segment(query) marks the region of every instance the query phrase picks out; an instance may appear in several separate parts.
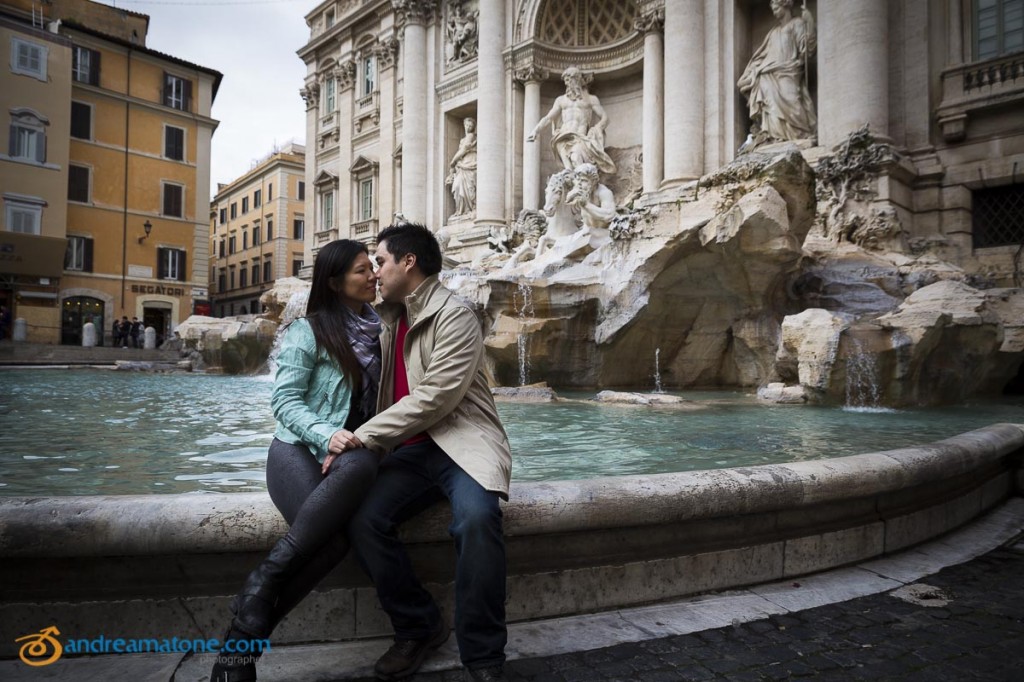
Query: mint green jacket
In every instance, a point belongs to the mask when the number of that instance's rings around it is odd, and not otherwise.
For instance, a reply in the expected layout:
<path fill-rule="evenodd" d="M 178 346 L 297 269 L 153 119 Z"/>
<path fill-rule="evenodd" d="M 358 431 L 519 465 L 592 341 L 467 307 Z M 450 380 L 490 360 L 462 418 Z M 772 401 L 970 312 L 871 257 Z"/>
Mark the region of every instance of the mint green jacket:
<path fill-rule="evenodd" d="M 324 349 L 318 349 L 311 326 L 305 318 L 298 318 L 287 328 L 277 360 L 277 369 L 271 401 L 272 410 L 277 422 L 275 438 L 288 443 L 307 445 L 320 463 L 327 457 L 330 437 L 345 425 L 351 406 L 352 388 L 340 368 L 332 360 Z"/>

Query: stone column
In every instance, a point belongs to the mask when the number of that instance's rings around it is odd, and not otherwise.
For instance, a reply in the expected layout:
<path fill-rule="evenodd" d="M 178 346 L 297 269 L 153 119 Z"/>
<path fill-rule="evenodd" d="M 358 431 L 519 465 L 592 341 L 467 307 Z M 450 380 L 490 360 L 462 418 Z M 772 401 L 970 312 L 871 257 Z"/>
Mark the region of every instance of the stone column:
<path fill-rule="evenodd" d="M 664 76 L 662 32 L 664 28 L 664 9 L 650 11 L 639 18 L 635 22 L 637 30 L 644 33 L 642 150 L 643 158 L 643 193 L 648 194 L 658 190 L 664 178 L 664 132 L 663 128 L 664 94 Z"/>
<path fill-rule="evenodd" d="M 428 128 L 427 124 L 428 84 L 428 65 L 426 44 L 427 26 L 433 19 L 437 3 L 431 0 L 393 0 L 393 6 L 398 16 L 398 24 L 402 29 L 404 38 L 403 55 L 404 82 L 403 101 L 402 145 L 403 151 L 402 212 L 409 221 L 425 223 L 426 219 Z"/>
<path fill-rule="evenodd" d="M 506 88 L 504 64 L 502 52 L 505 44 L 505 0 L 487 0 L 480 3 L 479 32 L 479 47 L 477 67 L 477 91 L 478 95 L 477 114 L 478 137 L 477 148 L 477 207 L 475 224 L 480 225 L 504 224 L 506 220 L 505 200 L 506 148 Z"/>
<path fill-rule="evenodd" d="M 889 137 L 888 58 L 888 3 L 884 0 L 824 0 L 818 3 L 818 109 L 819 143 L 827 147 L 840 143 L 852 132 L 868 123 L 874 137 Z"/>
<path fill-rule="evenodd" d="M 523 144 L 522 189 L 523 209 L 538 210 L 540 207 L 541 187 L 540 189 L 541 145 L 537 142 L 527 142 L 525 139 L 537 124 L 541 117 L 541 104 L 540 95 L 541 83 L 549 76 L 546 71 L 531 66 L 516 73 L 516 77 L 524 86 Z"/>
<path fill-rule="evenodd" d="M 382 152 L 379 159 L 377 190 L 377 230 L 382 229 L 392 223 L 394 214 L 397 209 L 395 205 L 397 197 L 396 191 L 395 164 L 392 155 L 397 146 L 395 130 L 395 109 L 394 105 L 397 82 L 397 56 L 399 49 L 397 39 L 385 38 L 374 48 L 378 63 L 380 120 L 379 127 Z"/>
<path fill-rule="evenodd" d="M 664 185 L 670 186 L 698 178 L 704 171 L 704 0 L 665 0 L 665 18 L 664 63 L 672 65 L 671 72 L 664 75 Z"/>

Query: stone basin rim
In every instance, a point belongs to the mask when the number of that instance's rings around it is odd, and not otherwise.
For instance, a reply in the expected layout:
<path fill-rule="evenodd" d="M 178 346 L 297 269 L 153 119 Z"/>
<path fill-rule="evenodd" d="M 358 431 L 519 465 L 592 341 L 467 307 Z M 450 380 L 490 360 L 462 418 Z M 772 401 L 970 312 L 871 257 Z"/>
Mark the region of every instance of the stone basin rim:
<path fill-rule="evenodd" d="M 505 534 L 511 537 L 580 531 L 596 526 L 603 528 L 630 528 L 790 510 L 880 495 L 951 478 L 996 464 L 1009 453 L 1024 449 L 1024 424 L 998 423 L 923 445 L 828 459 L 709 470 L 513 484 L 511 499 L 505 506 Z M 16 558 L 130 556 L 264 551 L 288 529 L 265 493 L 245 493 L 44 497 L 38 496 L 0 497 L 0 557 Z M 441 505 L 403 526 L 402 535 L 419 542 L 447 542 L 447 510 Z"/>

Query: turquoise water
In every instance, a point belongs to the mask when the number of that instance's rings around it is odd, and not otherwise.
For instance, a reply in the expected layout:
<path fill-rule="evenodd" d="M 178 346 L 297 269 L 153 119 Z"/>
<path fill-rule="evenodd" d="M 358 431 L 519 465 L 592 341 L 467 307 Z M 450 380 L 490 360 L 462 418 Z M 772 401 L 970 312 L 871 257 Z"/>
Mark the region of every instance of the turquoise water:
<path fill-rule="evenodd" d="M 66 495 L 265 491 L 264 459 L 275 427 L 268 403 L 272 385 L 269 378 L 86 370 L 0 370 L 0 495 Z M 930 442 L 996 422 L 1024 422 L 1024 396 L 940 409 L 862 412 L 831 408 L 760 405 L 750 394 L 725 392 L 684 392 L 675 394 L 708 405 L 696 412 L 591 404 L 498 404 L 514 454 L 513 480 L 549 480 L 693 470 L 834 457 Z M 573 393 L 566 397 L 589 398 L 593 394 Z"/>

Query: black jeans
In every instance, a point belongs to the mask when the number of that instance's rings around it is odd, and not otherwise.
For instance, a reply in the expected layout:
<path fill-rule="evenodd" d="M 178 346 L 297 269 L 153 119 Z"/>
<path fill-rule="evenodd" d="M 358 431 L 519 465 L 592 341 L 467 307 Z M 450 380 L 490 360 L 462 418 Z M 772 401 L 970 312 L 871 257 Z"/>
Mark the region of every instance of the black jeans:
<path fill-rule="evenodd" d="M 352 450 L 335 460 L 326 476 L 321 473 L 321 466 L 306 446 L 286 443 L 275 438 L 270 446 L 267 463 L 267 488 L 273 502 L 290 526 L 289 532 L 299 553 L 310 559 L 283 588 L 275 612 L 275 622 L 280 620 L 312 590 L 346 555 L 349 548 L 346 527 L 371 487 L 377 472 L 379 457 L 367 449 Z"/>
<path fill-rule="evenodd" d="M 463 470 L 435 443 L 428 441 L 400 448 L 382 460 L 377 479 L 368 497 L 351 522 L 349 532 L 357 557 L 375 584 L 381 605 L 390 617 L 398 639 L 421 639 L 433 633 L 441 619 L 438 607 L 414 574 L 408 555 L 396 532 L 397 525 L 422 511 L 439 500 L 447 498 L 451 504 L 453 518 L 449 527 L 457 554 L 455 589 L 455 625 L 462 663 L 468 667 L 476 668 L 502 664 L 507 636 L 505 620 L 506 556 L 498 494 L 486 490 Z"/>

